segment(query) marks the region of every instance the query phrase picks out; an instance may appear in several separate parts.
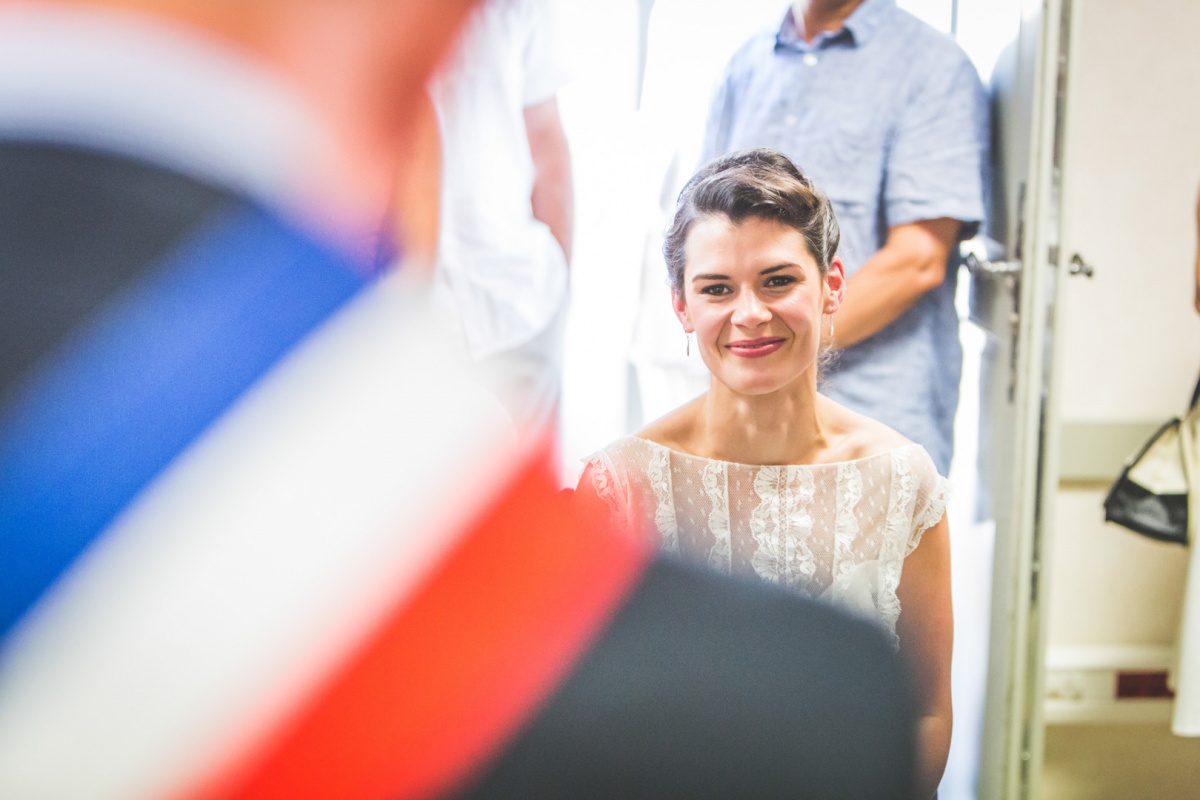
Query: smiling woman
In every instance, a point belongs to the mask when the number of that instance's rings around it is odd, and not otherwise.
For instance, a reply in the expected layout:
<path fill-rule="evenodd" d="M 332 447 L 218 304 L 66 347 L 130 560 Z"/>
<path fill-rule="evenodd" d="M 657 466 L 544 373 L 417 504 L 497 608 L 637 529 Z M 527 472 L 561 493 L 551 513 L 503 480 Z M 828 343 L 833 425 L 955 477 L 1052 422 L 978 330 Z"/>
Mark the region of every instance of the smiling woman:
<path fill-rule="evenodd" d="M 781 388 L 784 383 L 794 380 L 814 381 L 824 315 L 831 315 L 840 301 L 843 278 L 840 262 L 835 259 L 826 275 L 808 252 L 802 233 L 778 221 L 756 217 L 736 223 L 726 217 L 707 216 L 691 228 L 685 248 L 690 266 L 683 291 L 675 294 L 672 303 L 685 331 L 696 335 L 702 359 L 720 383 L 746 395 L 759 395 Z M 779 357 L 760 363 L 756 361 L 775 354 Z"/>
<path fill-rule="evenodd" d="M 642 533 L 664 549 L 725 572 L 753 576 L 831 603 L 879 622 L 892 637 L 913 671 L 921 715 L 917 796 L 930 796 L 945 766 L 951 727 L 950 681 L 951 619 L 946 485 L 926 451 L 884 425 L 847 409 L 818 393 L 817 373 L 844 290 L 844 271 L 837 255 L 838 227 L 828 200 L 788 159 L 775 151 L 759 149 L 730 154 L 707 164 L 684 187 L 664 247 L 676 315 L 686 333 L 694 335 L 711 380 L 708 392 L 591 457 L 576 493 L 577 501 L 610 514 L 618 524 Z"/>
<path fill-rule="evenodd" d="M 828 200 L 785 156 L 770 150 L 750 150 L 717 161 L 697 174 L 681 193 L 679 207 L 663 246 L 673 292 L 673 307 L 686 333 L 699 336 L 701 355 L 710 372 L 718 376 L 733 359 L 760 358 L 785 349 L 787 358 L 773 360 L 771 365 L 803 367 L 788 378 L 804 377 L 815 392 L 816 358 L 820 348 L 823 315 L 832 315 L 840 304 L 845 280 L 841 262 L 835 255 L 839 240 L 838 226 Z M 741 373 L 748 394 L 762 394 L 751 387 L 771 386 L 771 374 L 756 370 L 754 374 Z"/>

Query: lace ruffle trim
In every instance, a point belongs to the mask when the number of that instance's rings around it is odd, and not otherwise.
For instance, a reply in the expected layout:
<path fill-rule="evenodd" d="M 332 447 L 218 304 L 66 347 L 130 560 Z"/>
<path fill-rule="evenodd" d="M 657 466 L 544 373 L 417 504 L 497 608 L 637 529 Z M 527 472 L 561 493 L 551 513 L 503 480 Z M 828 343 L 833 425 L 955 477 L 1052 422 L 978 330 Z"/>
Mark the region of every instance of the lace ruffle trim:
<path fill-rule="evenodd" d="M 832 578 L 835 587 L 852 566 L 852 552 L 855 539 L 859 536 L 860 530 L 855 512 L 863 494 L 863 482 L 861 473 L 855 464 L 847 464 L 839 468 L 837 479 L 837 516 L 835 524 L 835 561 Z"/>
<path fill-rule="evenodd" d="M 666 452 L 654 452 L 648 462 L 646 471 L 655 499 L 655 526 L 661 538 L 661 549 L 670 553 L 679 553 L 678 531 L 670 481 L 670 464 Z"/>
<path fill-rule="evenodd" d="M 814 558 L 808 543 L 813 523 L 809 509 L 815 491 L 811 473 L 806 470 L 793 472 L 783 467 L 762 467 L 755 476 L 754 489 L 760 501 L 751 514 L 750 522 L 751 534 L 757 545 L 751 564 L 757 574 L 769 581 L 803 591 L 816 569 Z"/>
<path fill-rule="evenodd" d="M 947 479 L 939 475 L 936 479 L 936 483 L 928 503 L 914 520 L 912 532 L 905 552 L 905 556 L 912 553 L 920 543 L 924 533 L 940 521 L 946 510 L 949 500 L 953 493 L 951 484 Z"/>
<path fill-rule="evenodd" d="M 724 466 L 720 463 L 715 461 L 706 465 L 702 478 L 702 483 L 710 504 L 708 523 L 715 540 L 707 558 L 710 567 L 726 573 L 731 570 L 731 535 L 728 508 L 728 490 L 726 486 Z"/>
<path fill-rule="evenodd" d="M 892 458 L 892 497 L 887 511 L 885 545 L 894 555 L 884 558 L 885 566 L 878 600 L 881 620 L 893 638 L 893 645 L 898 647 L 898 638 L 895 631 L 901 609 L 897 591 L 903 562 L 897 551 L 902 552 L 909 538 L 908 529 L 916 496 L 916 481 L 907 452 L 895 452 Z"/>
<path fill-rule="evenodd" d="M 615 478 L 612 471 L 604 459 L 600 456 L 594 456 L 585 462 L 591 473 L 592 488 L 596 495 L 603 500 L 609 512 L 610 519 L 613 523 L 620 524 L 625 521 L 622 507 L 615 486 Z"/>

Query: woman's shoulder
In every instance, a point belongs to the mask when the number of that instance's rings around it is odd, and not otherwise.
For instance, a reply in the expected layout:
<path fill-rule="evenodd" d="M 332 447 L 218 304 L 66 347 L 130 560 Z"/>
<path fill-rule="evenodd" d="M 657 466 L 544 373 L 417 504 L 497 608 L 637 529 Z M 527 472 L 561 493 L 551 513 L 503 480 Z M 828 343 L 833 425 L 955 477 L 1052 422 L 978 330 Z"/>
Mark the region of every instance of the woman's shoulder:
<path fill-rule="evenodd" d="M 823 395 L 819 395 L 822 406 L 822 415 L 831 444 L 828 460 L 836 462 L 858 461 L 899 451 L 911 452 L 918 458 L 930 459 L 921 446 L 880 421 L 850 409 Z"/>
<path fill-rule="evenodd" d="M 597 476 L 631 486 L 641 484 L 663 472 L 671 453 L 687 452 L 681 442 L 685 441 L 694 414 L 690 414 L 684 406 L 649 424 L 634 434 L 621 436 L 585 458 L 585 475 Z"/>
<path fill-rule="evenodd" d="M 648 424 L 632 437 L 667 449 L 683 452 L 689 451 L 687 444 L 694 437 L 699 417 L 698 413 L 703 400 L 703 394 Z"/>
<path fill-rule="evenodd" d="M 621 436 L 584 458 L 585 473 L 605 473 L 624 481 L 635 479 L 650 468 L 658 455 L 667 452 L 667 448 L 660 444 L 639 434 Z"/>
<path fill-rule="evenodd" d="M 837 429 L 842 435 L 845 447 L 851 454 L 847 461 L 872 459 L 890 456 L 890 463 L 886 465 L 894 480 L 904 480 L 923 501 L 933 503 L 926 510 L 938 518 L 950 492 L 948 480 L 939 473 L 935 463 L 925 448 L 877 420 L 850 410 L 826 398 Z"/>
<path fill-rule="evenodd" d="M 639 435 L 625 435 L 614 440 L 592 453 L 584 459 L 586 464 L 593 467 L 601 466 L 611 468 L 621 468 L 633 461 L 640 461 L 650 450 L 655 444 Z"/>

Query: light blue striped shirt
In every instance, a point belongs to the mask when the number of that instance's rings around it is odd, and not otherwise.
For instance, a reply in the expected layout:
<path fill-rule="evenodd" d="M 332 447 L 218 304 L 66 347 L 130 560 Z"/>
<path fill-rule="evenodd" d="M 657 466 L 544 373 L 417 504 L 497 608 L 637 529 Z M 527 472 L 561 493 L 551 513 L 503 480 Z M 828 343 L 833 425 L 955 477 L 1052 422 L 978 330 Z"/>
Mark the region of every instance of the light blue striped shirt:
<path fill-rule="evenodd" d="M 954 41 L 896 6 L 894 0 L 865 0 L 838 31 L 819 35 L 810 45 L 797 35 L 790 10 L 778 30 L 756 35 L 736 53 L 712 102 L 702 153 L 705 159 L 728 151 L 770 146 L 790 156 L 831 198 L 842 231 L 840 254 L 850 276 L 883 245 L 891 226 L 942 217 L 963 220 L 962 237 L 973 235 L 983 217 L 989 127 L 986 97 L 974 66 Z M 958 256 L 952 252 L 946 280 L 885 329 L 843 352 L 826 375 L 822 391 L 843 404 L 882 421 L 926 448 L 943 474 L 948 473 L 961 368 L 961 349 L 954 301 Z"/>

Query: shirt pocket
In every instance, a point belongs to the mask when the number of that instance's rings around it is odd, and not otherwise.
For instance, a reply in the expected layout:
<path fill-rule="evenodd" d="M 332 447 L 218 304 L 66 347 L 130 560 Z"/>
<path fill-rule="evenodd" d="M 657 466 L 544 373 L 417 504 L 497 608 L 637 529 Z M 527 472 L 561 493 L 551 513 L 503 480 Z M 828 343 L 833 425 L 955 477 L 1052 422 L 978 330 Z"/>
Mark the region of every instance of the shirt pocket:
<path fill-rule="evenodd" d="M 835 165 L 824 188 L 829 197 L 845 207 L 852 207 L 859 214 L 870 216 L 878 206 L 882 192 L 885 168 L 885 131 L 862 113 L 848 110 L 829 131 L 830 139 L 828 143 L 832 163 Z"/>

